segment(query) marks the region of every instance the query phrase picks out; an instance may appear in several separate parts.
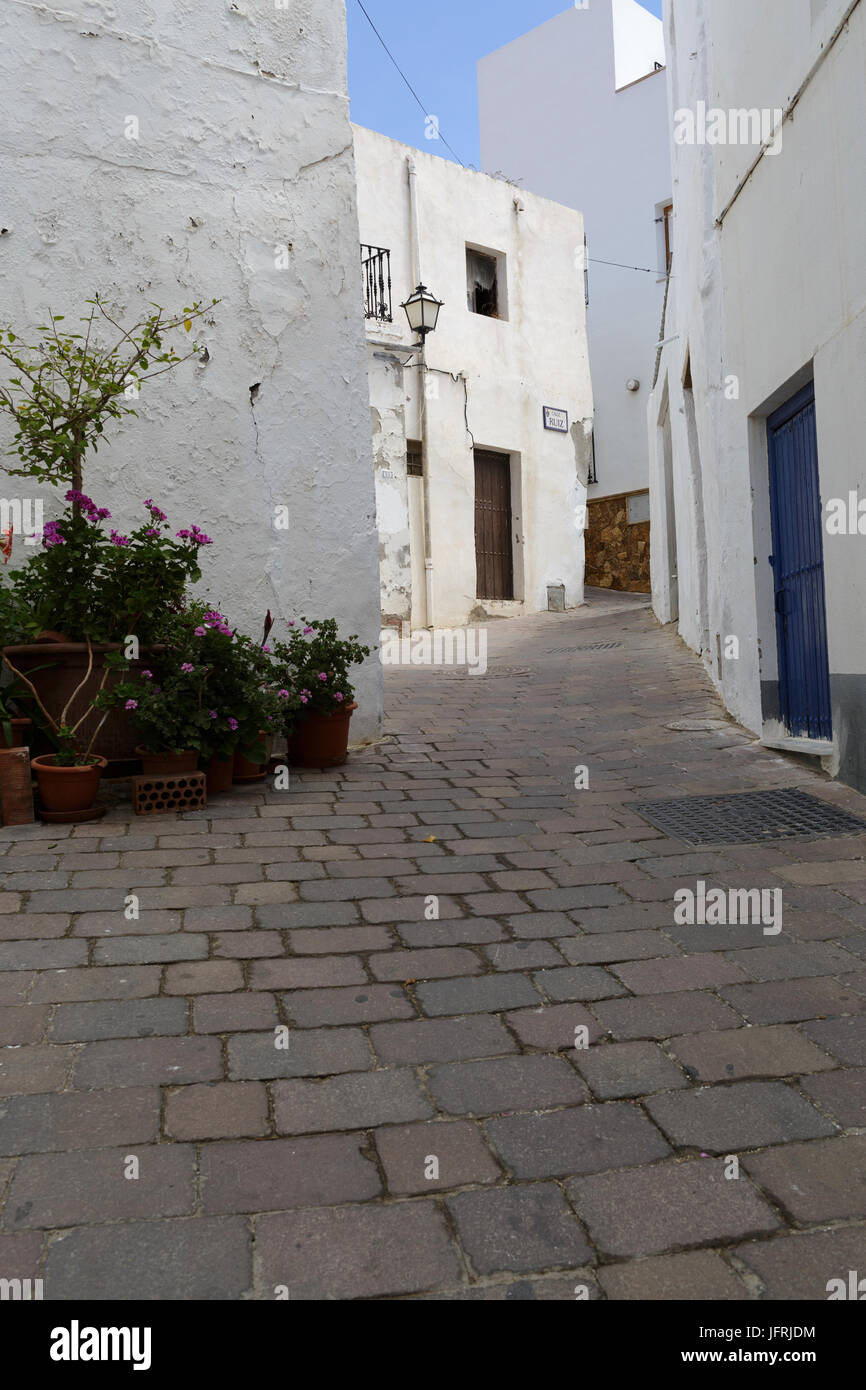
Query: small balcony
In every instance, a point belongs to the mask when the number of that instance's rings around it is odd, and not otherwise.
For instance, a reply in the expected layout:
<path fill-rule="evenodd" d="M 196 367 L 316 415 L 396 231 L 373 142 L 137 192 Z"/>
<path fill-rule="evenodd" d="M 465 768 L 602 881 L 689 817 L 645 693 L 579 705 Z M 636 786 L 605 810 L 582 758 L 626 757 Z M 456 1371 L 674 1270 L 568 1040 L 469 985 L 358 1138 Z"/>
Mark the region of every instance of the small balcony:
<path fill-rule="evenodd" d="M 365 319 L 392 323 L 391 277 L 390 268 L 390 250 L 361 243 L 360 250 L 364 289 Z"/>

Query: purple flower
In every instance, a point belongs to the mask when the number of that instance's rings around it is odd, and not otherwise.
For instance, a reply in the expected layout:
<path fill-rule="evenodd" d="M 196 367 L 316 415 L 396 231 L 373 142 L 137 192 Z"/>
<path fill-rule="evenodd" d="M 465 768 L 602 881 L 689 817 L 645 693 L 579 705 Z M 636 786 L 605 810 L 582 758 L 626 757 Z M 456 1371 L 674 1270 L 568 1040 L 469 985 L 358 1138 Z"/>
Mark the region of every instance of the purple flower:
<path fill-rule="evenodd" d="M 113 545 L 121 547 L 129 546 L 130 542 L 129 538 L 113 530 L 110 532 L 110 541 Z"/>
<path fill-rule="evenodd" d="M 96 518 L 100 520 L 110 519 L 111 515 L 110 511 L 106 508 L 101 508 L 96 511 Z"/>
<path fill-rule="evenodd" d="M 265 654 L 271 654 L 271 648 L 267 645 L 263 645 L 260 650 Z"/>
<path fill-rule="evenodd" d="M 135 710 L 138 706 L 138 702 L 133 699 L 129 699 L 125 704 L 125 710 Z"/>
<path fill-rule="evenodd" d="M 43 532 L 42 544 L 45 549 L 55 545 L 65 544 L 64 538 L 60 532 L 59 527 L 59 522 L 51 521 L 44 525 Z"/>
<path fill-rule="evenodd" d="M 228 722 L 229 728 L 233 731 L 238 728 L 238 722 L 234 717 L 229 717 Z"/>
<path fill-rule="evenodd" d="M 313 633 L 313 628 L 308 626 L 303 629 L 303 635 L 309 635 Z"/>
<path fill-rule="evenodd" d="M 159 536 L 160 532 L 157 528 L 150 527 L 146 530 L 145 534 L 149 536 Z"/>
<path fill-rule="evenodd" d="M 189 673 L 193 672 L 195 668 L 194 665 L 188 662 L 184 662 L 180 668 L 181 672 L 185 673 Z"/>
<path fill-rule="evenodd" d="M 294 620 L 288 620 L 287 625 L 289 627 L 293 627 L 296 625 Z"/>
<path fill-rule="evenodd" d="M 289 699 L 289 691 L 285 689 L 280 689 L 277 693 L 279 698 L 284 699 Z"/>
<path fill-rule="evenodd" d="M 321 672 L 318 676 L 319 681 L 327 681 L 328 677 L 327 673 Z"/>
<path fill-rule="evenodd" d="M 177 532 L 176 535 L 178 538 L 187 539 L 190 537 L 190 531 L 187 529 L 182 529 Z"/>
<path fill-rule="evenodd" d="M 199 626 L 194 629 L 194 635 L 198 637 L 206 636 L 207 632 L 207 628 L 203 626 Z"/>
<path fill-rule="evenodd" d="M 145 499 L 144 504 L 151 513 L 152 517 L 165 522 L 167 519 L 166 515 L 159 507 L 154 504 L 152 499 Z"/>
<path fill-rule="evenodd" d="M 147 679 L 151 679 L 153 675 L 152 670 L 146 669 L 141 671 L 141 676 Z"/>
<path fill-rule="evenodd" d="M 217 712 L 214 710 L 210 710 L 209 712 L 209 716 L 212 720 L 213 719 L 217 718 Z"/>
<path fill-rule="evenodd" d="M 335 692 L 335 698 L 338 702 L 342 702 L 344 698 L 343 694 L 339 692 Z"/>

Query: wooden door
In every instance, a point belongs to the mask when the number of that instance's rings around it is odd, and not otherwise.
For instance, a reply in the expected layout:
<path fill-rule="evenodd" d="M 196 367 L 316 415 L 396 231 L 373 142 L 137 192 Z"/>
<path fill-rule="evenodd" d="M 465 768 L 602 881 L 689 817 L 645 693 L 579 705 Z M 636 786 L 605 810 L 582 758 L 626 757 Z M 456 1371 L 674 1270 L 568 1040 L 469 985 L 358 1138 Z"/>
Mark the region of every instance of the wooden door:
<path fill-rule="evenodd" d="M 475 536 L 477 583 L 476 590 L 478 599 L 513 599 L 513 567 L 511 535 L 510 455 L 475 449 Z"/>

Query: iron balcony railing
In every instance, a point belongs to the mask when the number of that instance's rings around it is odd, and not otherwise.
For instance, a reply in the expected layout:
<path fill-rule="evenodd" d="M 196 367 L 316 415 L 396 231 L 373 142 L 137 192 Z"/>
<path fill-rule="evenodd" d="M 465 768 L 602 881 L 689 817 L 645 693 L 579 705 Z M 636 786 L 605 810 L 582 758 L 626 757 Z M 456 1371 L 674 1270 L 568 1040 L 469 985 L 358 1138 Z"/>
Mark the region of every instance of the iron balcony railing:
<path fill-rule="evenodd" d="M 364 286 L 365 312 L 365 319 L 392 322 L 390 250 L 361 243 L 361 262 Z"/>

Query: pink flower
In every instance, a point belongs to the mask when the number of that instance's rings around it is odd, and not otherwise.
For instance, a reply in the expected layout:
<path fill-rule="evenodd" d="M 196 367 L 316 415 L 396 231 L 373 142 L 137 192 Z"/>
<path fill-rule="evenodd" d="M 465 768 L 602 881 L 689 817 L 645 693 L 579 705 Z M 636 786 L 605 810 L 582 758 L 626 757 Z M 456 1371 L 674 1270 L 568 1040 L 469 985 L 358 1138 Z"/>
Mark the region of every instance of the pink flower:
<path fill-rule="evenodd" d="M 303 635 L 309 635 L 313 633 L 313 628 L 308 626 L 303 629 Z"/>
<path fill-rule="evenodd" d="M 270 646 L 266 645 L 262 645 L 261 651 L 266 654 L 270 654 L 271 650 Z"/>
<path fill-rule="evenodd" d="M 319 681 L 327 681 L 328 677 L 327 673 L 321 672 L 318 676 Z"/>
<path fill-rule="evenodd" d="M 229 717 L 228 722 L 229 728 L 233 731 L 238 728 L 238 722 L 234 717 Z"/>
<path fill-rule="evenodd" d="M 141 671 L 141 676 L 147 679 L 151 679 L 153 675 L 152 670 L 146 669 Z"/>
<path fill-rule="evenodd" d="M 344 698 L 343 694 L 339 692 L 335 692 L 335 698 L 338 702 L 342 702 Z"/>
<path fill-rule="evenodd" d="M 288 620 L 287 625 L 287 626 L 292 627 L 296 626 L 295 625 L 295 621 L 293 620 Z"/>
<path fill-rule="evenodd" d="M 197 626 L 194 630 L 194 636 L 201 637 L 207 635 L 207 628 L 203 626 Z"/>
<path fill-rule="evenodd" d="M 133 699 L 129 699 L 125 704 L 125 710 L 135 710 L 138 706 L 138 702 Z"/>
<path fill-rule="evenodd" d="M 189 673 L 193 672 L 195 668 L 194 665 L 188 662 L 186 662 L 181 665 L 180 671 L 184 673 Z"/>
<path fill-rule="evenodd" d="M 217 712 L 214 710 L 210 710 L 209 712 L 209 716 L 212 720 L 213 719 L 217 718 Z"/>
<path fill-rule="evenodd" d="M 279 698 L 284 699 L 289 699 L 289 691 L 285 689 L 280 689 L 277 693 Z"/>

